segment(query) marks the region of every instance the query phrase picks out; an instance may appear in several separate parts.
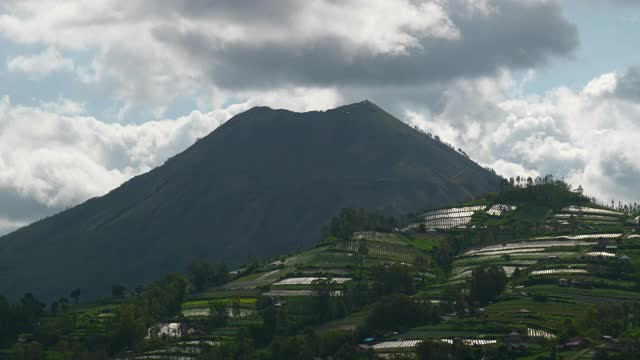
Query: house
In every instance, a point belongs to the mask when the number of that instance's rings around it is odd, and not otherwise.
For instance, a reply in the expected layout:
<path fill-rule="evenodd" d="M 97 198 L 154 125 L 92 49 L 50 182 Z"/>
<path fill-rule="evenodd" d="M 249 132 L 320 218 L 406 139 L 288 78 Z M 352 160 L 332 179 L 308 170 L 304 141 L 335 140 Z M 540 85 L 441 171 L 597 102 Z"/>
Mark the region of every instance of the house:
<path fill-rule="evenodd" d="M 563 278 L 562 278 L 558 280 L 558 285 L 561 286 L 567 286 L 569 285 L 568 280 L 569 279 Z"/>
<path fill-rule="evenodd" d="M 572 279 L 570 282 L 571 286 L 579 286 L 583 285 L 583 282 L 581 281 L 576 279 Z"/>
<path fill-rule="evenodd" d="M 512 332 L 508 334 L 503 337 L 503 341 L 508 344 L 519 343 L 523 342 L 522 341 L 522 336 L 516 331 L 512 331 Z"/>
<path fill-rule="evenodd" d="M 527 345 L 522 343 L 518 344 L 514 344 L 510 343 L 506 346 L 509 351 L 514 352 L 520 355 L 526 355 L 528 351 L 528 347 Z"/>
<path fill-rule="evenodd" d="M 627 351 L 628 347 L 625 343 L 611 336 L 605 336 L 607 335 L 601 337 L 604 342 L 602 345 L 598 346 L 599 349 L 606 351 L 614 351 L 618 352 Z"/>
<path fill-rule="evenodd" d="M 571 351 L 583 349 L 590 346 L 593 342 L 589 339 L 584 337 L 576 337 L 563 344 L 556 346 L 560 350 L 566 350 Z"/>

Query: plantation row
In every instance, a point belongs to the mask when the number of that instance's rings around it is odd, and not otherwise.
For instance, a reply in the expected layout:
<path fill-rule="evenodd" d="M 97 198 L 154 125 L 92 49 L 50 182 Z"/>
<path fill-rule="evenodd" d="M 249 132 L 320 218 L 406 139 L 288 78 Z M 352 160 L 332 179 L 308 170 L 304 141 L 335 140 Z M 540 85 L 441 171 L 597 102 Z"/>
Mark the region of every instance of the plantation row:
<path fill-rule="evenodd" d="M 277 297 L 303 297 L 318 296 L 318 292 L 314 290 L 285 290 L 273 289 L 263 294 L 264 296 Z M 335 290 L 337 291 L 332 291 L 328 294 L 333 297 L 338 297 L 343 296 L 343 292 L 339 290 Z"/>
<path fill-rule="evenodd" d="M 407 349 L 415 348 L 425 340 L 399 340 L 397 341 L 388 341 L 373 345 L 373 349 L 377 351 L 389 351 Z M 477 339 L 461 339 L 462 344 L 469 346 L 482 346 L 493 345 L 497 344 L 497 340 Z M 433 339 L 430 341 L 440 342 L 450 344 L 454 343 L 454 339 Z"/>
<path fill-rule="evenodd" d="M 572 217 L 583 220 L 596 221 L 620 221 L 619 217 L 612 216 L 598 215 L 582 215 L 579 217 L 574 216 L 576 215 L 570 214 L 555 214 L 554 217 L 558 219 L 568 219 Z"/>
<path fill-rule="evenodd" d="M 585 254 L 585 256 L 590 257 L 616 257 L 616 254 L 607 252 L 589 252 Z"/>
<path fill-rule="evenodd" d="M 527 336 L 530 337 L 537 338 L 541 338 L 549 340 L 557 338 L 555 337 L 557 336 L 551 333 L 550 333 L 543 330 L 528 328 L 527 331 Z"/>
<path fill-rule="evenodd" d="M 355 253 L 360 253 L 364 250 L 369 255 L 394 258 L 412 262 L 416 256 L 416 251 L 412 248 L 407 246 L 373 241 L 340 241 L 336 243 L 336 250 L 341 251 Z M 367 249 L 361 249 L 360 246 L 365 246 Z"/>
<path fill-rule="evenodd" d="M 611 233 L 609 234 L 595 234 L 573 235 L 552 236 L 540 237 L 533 238 L 530 240 L 541 240 L 562 239 L 574 240 L 595 239 L 613 239 L 621 237 L 624 234 L 620 233 Z"/>
<path fill-rule="evenodd" d="M 570 206 L 562 209 L 562 211 L 567 212 L 583 213 L 600 214 L 606 214 L 620 216 L 624 215 L 623 213 L 611 210 L 600 209 L 587 207 L 575 206 Z"/>
<path fill-rule="evenodd" d="M 506 205 L 496 204 L 491 207 L 487 212 L 488 215 L 495 216 L 500 216 L 504 213 L 506 212 L 510 212 L 516 210 L 517 207 L 512 205 Z"/>
<path fill-rule="evenodd" d="M 454 208 L 442 209 L 428 212 L 423 215 L 425 217 L 434 215 L 445 214 L 455 213 L 466 212 L 470 212 L 472 213 L 478 211 L 484 210 L 486 207 L 485 205 L 482 205 L 478 206 L 464 207 L 458 208 Z"/>
<path fill-rule="evenodd" d="M 428 220 L 424 222 L 424 223 L 427 228 L 444 229 L 449 229 L 468 224 L 471 220 L 471 216 L 466 217 L 451 218 L 443 219 Z"/>
<path fill-rule="evenodd" d="M 512 254 L 521 253 L 540 252 L 545 251 L 545 248 L 527 248 L 523 249 L 517 249 L 501 250 L 489 251 L 477 252 L 469 254 L 469 255 L 474 256 L 481 256 L 504 255 L 508 255 Z"/>
<path fill-rule="evenodd" d="M 443 219 L 449 219 L 465 217 L 470 217 L 475 213 L 473 212 L 461 212 L 457 213 L 441 214 L 435 215 L 425 216 L 424 220 L 427 221 Z"/>
<path fill-rule="evenodd" d="M 500 251 L 524 249 L 544 249 L 552 247 L 565 247 L 588 246 L 598 244 L 594 242 L 568 240 L 566 241 L 541 241 L 533 242 L 511 243 L 500 245 L 495 245 L 487 246 L 483 248 L 475 250 L 470 250 L 465 253 L 465 255 L 470 255 L 487 252 L 496 251 Z"/>
<path fill-rule="evenodd" d="M 312 285 L 315 281 L 328 280 L 327 278 L 317 277 L 297 277 L 295 278 L 290 278 L 284 279 L 273 284 L 277 286 L 292 285 Z M 334 282 L 338 284 L 342 284 L 352 280 L 349 278 L 343 278 L 337 277 L 335 278 L 331 278 L 331 282 Z"/>
<path fill-rule="evenodd" d="M 587 270 L 581 269 L 547 269 L 545 270 L 539 270 L 533 271 L 532 270 L 531 275 L 535 276 L 540 275 L 546 275 L 567 274 L 587 274 L 588 272 Z"/>
<path fill-rule="evenodd" d="M 381 350 L 399 349 L 410 348 L 415 348 L 423 341 L 419 340 L 402 340 L 398 341 L 388 341 L 373 345 L 374 350 Z"/>

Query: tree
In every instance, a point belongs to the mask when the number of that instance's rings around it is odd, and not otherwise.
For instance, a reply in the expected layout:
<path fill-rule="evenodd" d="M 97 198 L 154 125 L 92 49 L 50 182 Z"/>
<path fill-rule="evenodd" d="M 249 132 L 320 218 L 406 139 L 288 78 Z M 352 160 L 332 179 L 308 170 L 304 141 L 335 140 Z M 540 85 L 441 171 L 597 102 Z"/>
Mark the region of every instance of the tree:
<path fill-rule="evenodd" d="M 132 304 L 122 304 L 115 309 L 114 316 L 107 324 L 107 331 L 111 340 L 111 353 L 117 354 L 125 350 L 133 350 L 139 347 L 142 343 L 146 334 L 146 317 L 141 308 Z"/>
<path fill-rule="evenodd" d="M 232 314 L 234 318 L 239 318 L 241 314 L 240 301 L 239 297 L 238 296 L 234 296 L 232 303 Z"/>
<path fill-rule="evenodd" d="M 193 260 L 188 264 L 189 279 L 195 291 L 201 291 L 210 286 L 216 286 L 227 282 L 229 278 L 228 270 L 225 264 L 222 263 L 212 264 L 203 260 Z"/>
<path fill-rule="evenodd" d="M 113 284 L 112 287 L 111 291 L 113 299 L 114 298 L 123 298 L 125 294 L 125 291 L 126 287 L 122 285 L 118 284 Z"/>
<path fill-rule="evenodd" d="M 366 327 L 371 330 L 392 331 L 401 331 L 419 325 L 423 325 L 435 323 L 439 320 L 437 309 L 429 302 L 418 302 L 406 295 L 394 294 L 382 298 L 373 305 L 366 318 Z"/>
<path fill-rule="evenodd" d="M 358 254 L 360 257 L 360 276 L 362 277 L 364 274 L 364 261 L 365 257 L 369 254 L 369 249 L 368 249 L 366 241 L 360 240 L 358 243 Z"/>
<path fill-rule="evenodd" d="M 50 314 L 55 316 L 56 315 L 58 314 L 59 309 L 59 305 L 58 301 L 53 301 L 50 305 Z"/>
<path fill-rule="evenodd" d="M 76 288 L 72 290 L 69 296 L 70 298 L 74 299 L 74 303 L 77 305 L 78 304 L 81 293 L 81 289 L 80 288 Z"/>
<path fill-rule="evenodd" d="M 317 278 L 312 283 L 312 288 L 315 292 L 314 296 L 312 296 L 312 311 L 315 321 L 319 322 L 331 319 L 333 316 L 331 306 L 331 297 L 335 289 L 336 283 L 331 280 L 331 278 Z"/>
<path fill-rule="evenodd" d="M 373 269 L 374 284 L 373 289 L 377 296 L 382 296 L 390 294 L 405 294 L 410 295 L 415 292 L 415 287 L 413 275 L 411 273 L 411 269 L 407 266 L 399 264 L 394 264 L 387 268 L 380 266 Z"/>
<path fill-rule="evenodd" d="M 495 300 L 505 289 L 507 282 L 507 278 L 504 269 L 500 266 L 488 266 L 490 267 L 477 268 L 472 271 L 471 287 L 470 292 L 470 297 L 472 301 L 480 305 L 485 305 L 490 302 Z"/>

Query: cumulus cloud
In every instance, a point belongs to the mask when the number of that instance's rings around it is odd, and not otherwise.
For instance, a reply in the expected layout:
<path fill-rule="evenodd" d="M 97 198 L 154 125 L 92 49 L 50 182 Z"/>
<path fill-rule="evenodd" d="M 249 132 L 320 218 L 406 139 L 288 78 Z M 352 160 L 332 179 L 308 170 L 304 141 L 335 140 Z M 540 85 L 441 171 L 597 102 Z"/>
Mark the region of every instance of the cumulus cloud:
<path fill-rule="evenodd" d="M 17 43 L 52 46 L 69 51 L 89 51 L 95 55 L 89 63 L 75 64 L 79 77 L 85 84 L 101 88 L 126 107 L 136 103 L 151 105 L 159 116 L 177 95 L 196 97 L 213 88 L 225 91 L 250 91 L 260 89 L 281 89 L 292 86 L 313 87 L 366 87 L 413 86 L 492 74 L 502 67 L 523 68 L 545 64 L 550 58 L 570 56 L 579 43 L 576 27 L 563 17 L 561 7 L 553 0 L 347 0 L 343 1 L 323 0 L 304 2 L 288 0 L 211 1 L 125 0 L 92 1 L 60 0 L 53 6 L 46 0 L 6 0 L 0 7 L 0 34 Z"/>
<path fill-rule="evenodd" d="M 538 96 L 515 96 L 518 84 L 506 74 L 499 78 L 457 82 L 448 89 L 441 111 L 429 117 L 418 118 L 410 111 L 404 116 L 425 130 L 437 133 L 456 147 L 460 146 L 475 159 L 491 167 L 504 176 L 535 176 L 549 174 L 564 178 L 576 186 L 580 183 L 591 194 L 602 200 L 621 200 L 640 201 L 640 195 L 636 186 L 640 168 L 640 162 L 633 155 L 640 153 L 640 144 L 636 141 L 640 134 L 640 103 L 628 96 L 629 90 L 638 89 L 631 86 L 636 71 L 632 68 L 619 75 L 612 73 L 597 77 L 578 90 L 561 87 Z M 469 127 L 475 123 L 475 136 L 469 138 Z"/>
<path fill-rule="evenodd" d="M 640 101 L 640 66 L 635 66 L 630 68 L 624 73 L 617 77 L 616 81 L 616 85 L 614 93 L 617 96 L 621 98 L 626 99 L 633 101 Z"/>
<path fill-rule="evenodd" d="M 7 67 L 9 71 L 16 72 L 21 72 L 34 77 L 41 77 L 56 72 L 68 72 L 74 70 L 74 63 L 72 59 L 63 56 L 59 51 L 52 47 L 50 47 L 40 53 L 34 55 L 28 56 L 23 55 L 14 57 L 7 60 Z"/>
<path fill-rule="evenodd" d="M 226 120 L 233 112 L 229 109 L 203 113 L 196 111 L 179 119 L 147 122 L 141 125 L 124 125 L 104 123 L 94 118 L 49 111 L 45 108 L 13 106 L 5 96 L 0 102 L 0 197 L 2 204 L 0 210 L 1 228 L 8 228 L 78 203 L 91 197 L 101 195 L 116 187 L 129 178 L 160 164 L 167 158 L 184 149 L 197 138 L 203 136 Z"/>
<path fill-rule="evenodd" d="M 39 107 L 44 111 L 62 115 L 77 115 L 81 114 L 85 112 L 85 104 L 78 102 L 65 98 L 60 97 L 56 101 L 52 101 L 40 102 Z"/>

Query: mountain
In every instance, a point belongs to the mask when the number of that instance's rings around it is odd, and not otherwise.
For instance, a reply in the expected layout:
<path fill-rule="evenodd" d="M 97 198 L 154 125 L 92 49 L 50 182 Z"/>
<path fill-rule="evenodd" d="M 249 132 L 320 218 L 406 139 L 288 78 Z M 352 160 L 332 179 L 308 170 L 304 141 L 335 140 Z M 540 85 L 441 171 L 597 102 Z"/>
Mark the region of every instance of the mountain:
<path fill-rule="evenodd" d="M 500 178 L 449 147 L 408 126 L 372 103 L 366 101 L 326 111 L 301 113 L 257 107 L 236 116 L 182 153 L 171 158 L 163 165 L 145 174 L 133 178 L 111 192 L 0 238 L 0 292 L 14 298 L 29 290 L 44 298 L 67 295 L 71 289 L 79 287 L 85 299 L 107 294 L 115 282 L 132 287 L 145 283 L 164 273 L 183 270 L 190 259 L 201 258 L 239 264 L 253 257 L 259 258 L 311 247 L 319 241 L 320 228 L 343 207 L 376 209 L 393 215 L 457 203 L 500 188 Z"/>

